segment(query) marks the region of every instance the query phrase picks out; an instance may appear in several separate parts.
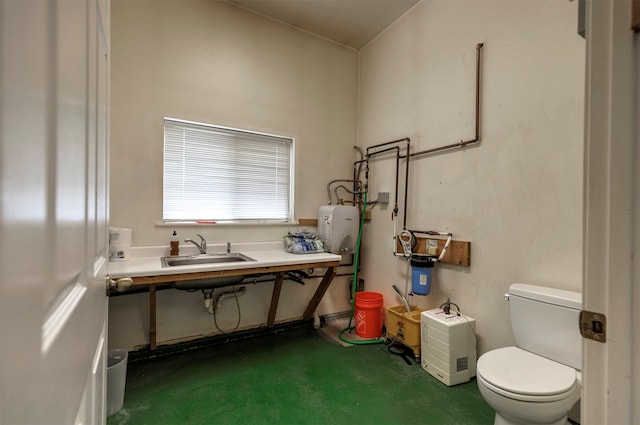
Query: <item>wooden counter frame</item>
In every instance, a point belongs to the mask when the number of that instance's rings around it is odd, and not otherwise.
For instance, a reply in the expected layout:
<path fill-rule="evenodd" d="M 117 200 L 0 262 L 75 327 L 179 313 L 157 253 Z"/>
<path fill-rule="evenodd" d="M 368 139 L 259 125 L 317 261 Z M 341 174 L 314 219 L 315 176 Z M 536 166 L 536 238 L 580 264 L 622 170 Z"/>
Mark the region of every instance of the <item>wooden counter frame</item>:
<path fill-rule="evenodd" d="M 313 262 L 301 264 L 272 266 L 230 270 L 222 270 L 164 275 L 133 277 L 133 286 L 148 286 L 149 290 L 149 345 L 151 350 L 157 349 L 156 306 L 156 285 L 158 284 L 197 279 L 263 274 L 272 274 L 276 275 L 267 321 L 267 326 L 272 327 L 275 323 L 278 304 L 285 272 L 299 270 L 306 270 L 314 268 L 323 268 L 327 269 L 319 285 L 303 313 L 303 321 L 311 318 L 321 300 L 336 274 L 340 261 L 330 262 Z"/>

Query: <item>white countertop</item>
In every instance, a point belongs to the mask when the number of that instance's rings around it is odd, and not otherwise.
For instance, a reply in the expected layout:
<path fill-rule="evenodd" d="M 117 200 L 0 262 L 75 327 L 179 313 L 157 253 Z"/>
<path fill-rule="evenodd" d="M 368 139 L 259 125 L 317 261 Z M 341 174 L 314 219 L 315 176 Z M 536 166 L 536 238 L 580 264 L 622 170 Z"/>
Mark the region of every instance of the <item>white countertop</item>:
<path fill-rule="evenodd" d="M 231 252 L 243 254 L 256 260 L 252 261 L 167 267 L 162 267 L 160 257 L 169 256 L 169 246 L 153 246 L 133 247 L 130 259 L 122 261 L 109 262 L 109 273 L 112 278 L 170 275 L 184 273 L 192 273 L 222 270 L 250 269 L 261 267 L 303 264 L 342 261 L 342 256 L 330 253 L 296 254 L 284 252 L 283 242 L 275 242 L 239 243 L 231 243 Z M 211 254 L 218 253 L 226 253 L 226 244 L 207 244 L 207 253 Z M 180 246 L 180 255 L 195 255 L 199 253 L 195 246 L 189 244 Z"/>

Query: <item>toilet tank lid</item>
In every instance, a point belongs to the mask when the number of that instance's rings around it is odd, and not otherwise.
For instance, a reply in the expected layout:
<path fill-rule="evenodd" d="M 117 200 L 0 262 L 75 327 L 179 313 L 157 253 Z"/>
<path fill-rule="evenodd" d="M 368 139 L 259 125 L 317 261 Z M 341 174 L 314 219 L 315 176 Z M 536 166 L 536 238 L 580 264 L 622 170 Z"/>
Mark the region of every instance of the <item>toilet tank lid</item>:
<path fill-rule="evenodd" d="M 514 283 L 510 285 L 509 292 L 512 295 L 543 302 L 575 309 L 581 309 L 582 303 L 582 293 L 560 289 L 520 283 Z"/>

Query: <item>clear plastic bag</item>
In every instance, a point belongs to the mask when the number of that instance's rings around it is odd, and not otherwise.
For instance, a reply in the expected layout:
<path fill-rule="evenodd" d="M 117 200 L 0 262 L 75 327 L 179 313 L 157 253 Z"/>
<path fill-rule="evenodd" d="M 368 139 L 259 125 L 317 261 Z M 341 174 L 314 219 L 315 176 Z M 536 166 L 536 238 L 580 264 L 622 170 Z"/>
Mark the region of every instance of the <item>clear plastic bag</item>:
<path fill-rule="evenodd" d="M 284 243 L 285 251 L 291 253 L 298 254 L 319 253 L 324 252 L 324 244 L 322 240 L 315 238 L 315 234 L 306 232 L 302 233 L 290 233 L 284 236 Z"/>

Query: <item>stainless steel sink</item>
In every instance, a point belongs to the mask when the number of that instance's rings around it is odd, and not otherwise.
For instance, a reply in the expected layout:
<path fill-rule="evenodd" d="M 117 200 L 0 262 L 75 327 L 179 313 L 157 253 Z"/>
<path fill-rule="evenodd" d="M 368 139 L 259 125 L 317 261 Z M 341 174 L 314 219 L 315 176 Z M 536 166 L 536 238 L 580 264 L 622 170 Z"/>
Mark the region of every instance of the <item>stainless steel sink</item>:
<path fill-rule="evenodd" d="M 244 280 L 244 276 L 229 276 L 225 277 L 210 278 L 179 281 L 174 282 L 174 286 L 176 289 L 189 290 L 195 290 L 210 289 L 227 286 L 235 285 L 240 283 Z"/>
<path fill-rule="evenodd" d="M 257 260 L 240 253 L 232 253 L 228 254 L 208 254 L 189 256 L 181 256 L 161 257 L 161 261 L 162 267 L 169 267 L 208 264 L 232 263 L 239 262 L 255 261 Z"/>

